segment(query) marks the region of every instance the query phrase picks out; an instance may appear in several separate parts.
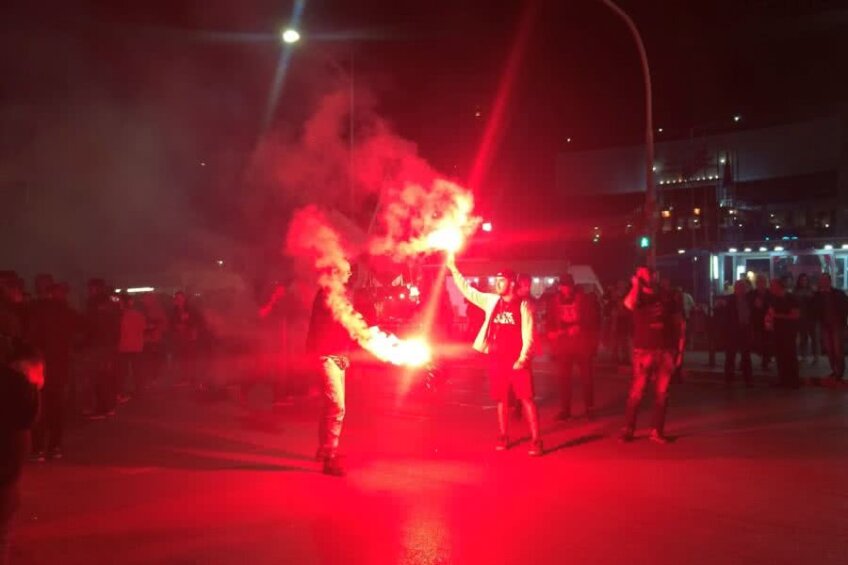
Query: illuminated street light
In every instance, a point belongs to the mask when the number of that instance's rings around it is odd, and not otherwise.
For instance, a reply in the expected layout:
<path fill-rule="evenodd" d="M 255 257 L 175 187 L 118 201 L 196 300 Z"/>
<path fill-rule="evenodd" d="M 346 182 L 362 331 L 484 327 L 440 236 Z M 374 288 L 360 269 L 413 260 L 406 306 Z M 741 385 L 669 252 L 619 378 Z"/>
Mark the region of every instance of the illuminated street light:
<path fill-rule="evenodd" d="M 481 227 L 481 229 L 485 232 L 491 232 L 493 228 L 492 223 L 490 222 L 484 222 Z"/>
<path fill-rule="evenodd" d="M 284 43 L 289 44 L 293 44 L 298 42 L 301 37 L 299 32 L 293 29 L 288 28 L 281 32 L 281 39 Z"/>
<path fill-rule="evenodd" d="M 739 115 L 735 115 L 733 116 L 733 120 L 735 123 L 739 123 L 741 120 L 741 116 Z"/>
<path fill-rule="evenodd" d="M 128 288 L 127 287 L 126 292 L 130 294 L 143 293 L 151 292 L 155 291 L 155 288 L 146 286 L 147 287 L 138 287 Z"/>

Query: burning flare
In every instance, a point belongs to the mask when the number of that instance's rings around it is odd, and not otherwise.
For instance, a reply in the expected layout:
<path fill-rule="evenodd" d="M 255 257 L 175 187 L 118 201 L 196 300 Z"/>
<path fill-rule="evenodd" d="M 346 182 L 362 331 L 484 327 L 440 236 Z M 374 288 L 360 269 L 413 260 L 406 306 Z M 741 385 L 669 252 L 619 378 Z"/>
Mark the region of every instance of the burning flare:
<path fill-rule="evenodd" d="M 418 367 L 428 363 L 432 355 L 428 344 L 421 338 L 404 340 L 383 331 L 377 326 L 369 327 L 363 316 L 355 310 L 347 292 L 346 283 L 350 269 L 340 235 L 330 223 L 326 216 L 313 205 L 296 212 L 291 223 L 287 239 L 287 251 L 292 255 L 311 258 L 319 273 L 318 284 L 326 290 L 327 304 L 334 316 L 347 330 L 352 339 L 380 360 L 397 365 Z"/>

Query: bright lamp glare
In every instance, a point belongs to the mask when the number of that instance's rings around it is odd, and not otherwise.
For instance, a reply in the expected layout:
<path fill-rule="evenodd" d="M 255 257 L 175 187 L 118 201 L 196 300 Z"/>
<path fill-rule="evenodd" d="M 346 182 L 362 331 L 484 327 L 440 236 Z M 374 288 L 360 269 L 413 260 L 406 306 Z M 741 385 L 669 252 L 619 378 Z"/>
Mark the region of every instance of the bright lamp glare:
<path fill-rule="evenodd" d="M 151 292 L 155 291 L 155 288 L 151 287 L 134 287 L 132 288 L 128 288 L 127 287 L 126 292 L 130 294 Z"/>
<path fill-rule="evenodd" d="M 282 41 L 288 44 L 292 44 L 297 42 L 300 40 L 300 36 L 299 32 L 293 29 L 285 29 L 281 34 Z"/>

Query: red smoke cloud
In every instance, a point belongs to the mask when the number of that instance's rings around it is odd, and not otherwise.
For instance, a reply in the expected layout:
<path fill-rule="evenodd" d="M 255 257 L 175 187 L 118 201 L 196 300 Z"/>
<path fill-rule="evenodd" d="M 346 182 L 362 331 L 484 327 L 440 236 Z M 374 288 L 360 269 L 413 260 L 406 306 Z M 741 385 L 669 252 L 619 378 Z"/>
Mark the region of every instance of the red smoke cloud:
<path fill-rule="evenodd" d="M 340 200 L 340 183 L 350 173 L 358 195 L 373 193 L 379 194 L 378 211 L 363 249 L 371 255 L 382 255 L 398 262 L 441 250 L 444 241 L 459 243 L 476 229 L 480 221 L 473 216 L 473 196 L 465 188 L 438 175 L 426 161 L 417 155 L 416 145 L 393 134 L 385 121 L 377 117 L 371 108 L 357 109 L 357 128 L 352 170 L 350 166 L 349 139 L 345 140 L 347 98 L 337 93 L 325 97 L 318 106 L 317 112 L 305 124 L 302 143 L 278 161 L 276 169 L 280 183 L 285 187 L 294 189 L 312 202 L 294 213 L 287 235 L 286 252 L 293 257 L 306 260 L 315 268 L 318 284 L 327 290 L 328 304 L 335 316 L 348 330 L 352 338 L 380 359 L 397 364 L 421 365 L 429 359 L 429 350 L 421 340 L 401 340 L 374 327 L 369 328 L 364 319 L 353 307 L 346 292 L 343 274 L 350 269 L 350 258 L 358 256 L 360 249 L 345 239 L 317 204 L 327 207 Z"/>

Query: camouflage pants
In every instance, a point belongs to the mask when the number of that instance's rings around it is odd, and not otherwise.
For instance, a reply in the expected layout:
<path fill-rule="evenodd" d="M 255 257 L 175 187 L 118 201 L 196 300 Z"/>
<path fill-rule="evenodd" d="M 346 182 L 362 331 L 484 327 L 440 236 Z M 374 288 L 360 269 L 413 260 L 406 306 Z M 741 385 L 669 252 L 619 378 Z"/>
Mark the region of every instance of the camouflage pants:
<path fill-rule="evenodd" d="M 345 356 L 321 356 L 321 377 L 322 394 L 324 398 L 324 406 L 322 416 L 319 425 L 319 449 L 324 457 L 334 457 L 338 449 L 345 411 L 345 373 L 349 362 Z"/>
<path fill-rule="evenodd" d="M 632 433 L 635 428 L 637 414 L 647 383 L 653 379 L 655 391 L 655 401 L 652 428 L 662 434 L 664 426 L 668 399 L 668 390 L 672 374 L 674 370 L 674 352 L 667 349 L 634 349 L 632 355 L 633 375 L 627 401 L 625 420 L 625 430 Z"/>

